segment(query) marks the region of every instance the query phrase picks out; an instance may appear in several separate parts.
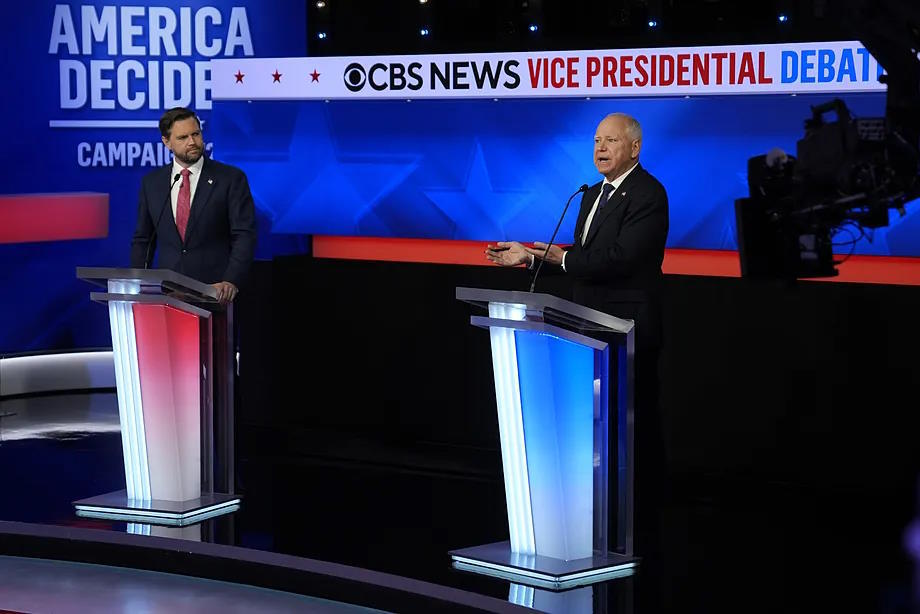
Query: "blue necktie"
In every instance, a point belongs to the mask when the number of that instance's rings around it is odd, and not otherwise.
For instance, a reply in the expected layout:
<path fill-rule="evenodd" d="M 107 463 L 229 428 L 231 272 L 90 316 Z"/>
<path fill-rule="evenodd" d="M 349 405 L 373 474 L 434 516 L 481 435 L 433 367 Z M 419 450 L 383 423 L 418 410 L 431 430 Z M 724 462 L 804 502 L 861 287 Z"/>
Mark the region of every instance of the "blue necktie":
<path fill-rule="evenodd" d="M 604 183 L 602 187 L 602 192 L 593 215 L 589 216 L 589 218 L 586 222 L 586 226 L 581 235 L 581 244 L 584 245 L 591 227 L 593 226 L 597 215 L 599 214 L 607 202 L 614 189 L 611 183 Z"/>
<path fill-rule="evenodd" d="M 598 203 L 598 210 L 602 209 L 608 201 L 614 188 L 612 184 L 606 182 L 602 187 L 602 191 L 600 199 Z"/>

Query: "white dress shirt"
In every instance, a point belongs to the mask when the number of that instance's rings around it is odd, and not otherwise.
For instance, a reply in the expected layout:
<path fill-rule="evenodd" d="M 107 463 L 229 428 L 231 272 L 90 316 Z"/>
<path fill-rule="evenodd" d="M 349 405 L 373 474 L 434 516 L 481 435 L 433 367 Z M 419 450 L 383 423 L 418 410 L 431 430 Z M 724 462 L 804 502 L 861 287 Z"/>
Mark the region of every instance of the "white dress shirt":
<path fill-rule="evenodd" d="M 600 200 L 603 193 L 603 186 L 602 184 L 600 193 L 594 203 L 586 219 L 585 225 L 580 239 L 583 246 L 589 232 L 593 220 L 597 211 Z M 611 181 L 605 179 L 603 183 L 612 185 L 613 189 L 610 193 L 611 198 L 616 191 L 626 178 L 637 166 L 637 161 L 632 167 Z M 563 254 L 562 267 L 565 272 L 565 262 L 567 252 Z"/>
<path fill-rule="evenodd" d="M 201 156 L 194 164 L 188 167 L 190 173 L 189 177 L 190 185 L 190 207 L 192 202 L 193 204 L 197 186 L 203 169 L 204 156 Z M 174 183 L 170 196 L 171 200 L 171 205 L 174 219 L 176 219 L 178 194 L 183 180 L 180 175 L 180 179 Z M 172 183 L 174 177 L 182 171 L 184 167 L 174 158 L 172 166 L 172 171 L 170 181 Z"/>

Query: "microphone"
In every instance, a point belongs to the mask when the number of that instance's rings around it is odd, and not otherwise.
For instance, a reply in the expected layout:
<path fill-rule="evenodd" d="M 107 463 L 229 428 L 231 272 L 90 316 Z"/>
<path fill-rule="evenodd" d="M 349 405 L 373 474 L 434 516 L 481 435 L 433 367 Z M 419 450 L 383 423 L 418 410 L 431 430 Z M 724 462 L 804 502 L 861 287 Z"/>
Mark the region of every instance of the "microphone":
<path fill-rule="evenodd" d="M 536 282 L 541 269 L 545 261 L 546 256 L 552 244 L 564 218 L 568 208 L 573 198 L 578 194 L 587 191 L 589 187 L 587 184 L 583 184 L 578 190 L 571 195 L 567 201 L 565 206 L 550 240 L 547 245 L 543 255 L 537 267 L 530 286 L 529 292 L 534 292 Z"/>
<path fill-rule="evenodd" d="M 181 175 L 180 173 L 176 173 L 168 191 L 166 201 L 159 214 L 155 225 L 145 254 L 144 269 L 148 269 L 150 265 L 151 247 L 154 245 L 158 227 L 166 208 L 170 205 L 171 192 L 176 182 L 180 179 Z"/>

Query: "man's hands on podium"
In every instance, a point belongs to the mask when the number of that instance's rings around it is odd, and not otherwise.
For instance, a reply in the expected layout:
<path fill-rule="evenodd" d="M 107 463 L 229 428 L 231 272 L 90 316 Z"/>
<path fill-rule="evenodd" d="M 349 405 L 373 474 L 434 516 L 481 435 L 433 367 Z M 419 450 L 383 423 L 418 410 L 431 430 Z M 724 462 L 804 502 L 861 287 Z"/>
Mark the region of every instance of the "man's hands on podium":
<path fill-rule="evenodd" d="M 230 282 L 223 281 L 211 285 L 218 290 L 218 296 L 217 298 L 220 304 L 227 304 L 233 301 L 238 293 L 238 288 Z"/>
<path fill-rule="evenodd" d="M 499 242 L 495 244 L 488 244 L 485 253 L 487 259 L 496 264 L 503 266 L 517 266 L 523 264 L 531 265 L 533 258 L 543 259 L 547 244 L 542 242 L 535 242 L 533 247 L 528 247 L 518 242 Z M 546 255 L 545 262 L 558 265 L 562 263 L 565 250 L 553 244 Z"/>

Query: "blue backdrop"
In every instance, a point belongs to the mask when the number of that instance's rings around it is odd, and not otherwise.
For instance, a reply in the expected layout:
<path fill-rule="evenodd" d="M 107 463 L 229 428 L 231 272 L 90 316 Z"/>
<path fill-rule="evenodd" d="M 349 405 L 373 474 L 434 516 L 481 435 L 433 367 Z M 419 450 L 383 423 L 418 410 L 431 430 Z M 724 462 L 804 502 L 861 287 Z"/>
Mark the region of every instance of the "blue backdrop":
<path fill-rule="evenodd" d="M 241 166 L 250 176 L 259 213 L 259 257 L 306 250 L 306 234 L 327 234 L 491 240 L 548 238 L 566 197 L 581 184 L 597 180 L 591 153 L 594 128 L 603 115 L 617 109 L 637 116 L 645 128 L 643 164 L 667 186 L 671 200 L 670 247 L 735 248 L 732 200 L 747 193 L 746 160 L 777 145 L 793 152 L 811 105 L 828 97 L 792 96 L 681 98 L 641 100 L 505 100 L 353 102 L 218 103 L 211 109 L 207 61 L 217 57 L 302 56 L 306 47 L 306 4 L 302 0 L 262 3 L 253 0 L 163 1 L 155 7 L 44 1 L 8 4 L 0 29 L 7 51 L 0 59 L 6 89 L 0 101 L 7 137 L 0 154 L 0 195 L 91 191 L 110 195 L 109 235 L 102 239 L 0 244 L 0 352 L 110 345 L 105 309 L 88 301 L 89 285 L 75 279 L 75 266 L 126 266 L 141 176 L 166 161 L 155 123 L 165 108 L 179 104 L 197 108 L 205 122 L 204 133 L 212 157 Z M 858 253 L 920 256 L 919 218 L 913 206 L 907 216 L 858 245 Z M 846 100 L 857 115 L 882 115 L 883 95 L 852 95 Z M 559 236 L 570 240 L 576 215 L 573 208 Z"/>
<path fill-rule="evenodd" d="M 600 180 L 592 159 L 594 129 L 599 120 L 608 112 L 621 111 L 637 116 L 644 129 L 642 164 L 662 181 L 669 193 L 671 224 L 668 247 L 711 249 L 736 249 L 733 201 L 748 194 L 746 160 L 778 146 L 794 155 L 796 141 L 804 135 L 803 121 L 811 115 L 810 106 L 828 100 L 829 96 L 775 95 L 611 100 L 556 99 L 514 100 L 327 102 L 216 102 L 210 134 L 220 141 L 224 158 L 246 169 L 259 205 L 271 221 L 272 232 L 483 240 L 547 240 L 567 198 L 579 185 Z M 908 217 L 893 216 L 891 226 L 858 243 L 856 254 L 920 256 L 919 208 L 910 205 Z M 860 94 L 845 99 L 852 112 L 859 116 L 884 115 L 884 94 Z M 572 208 L 559 234 L 570 243 L 578 209 Z"/>

